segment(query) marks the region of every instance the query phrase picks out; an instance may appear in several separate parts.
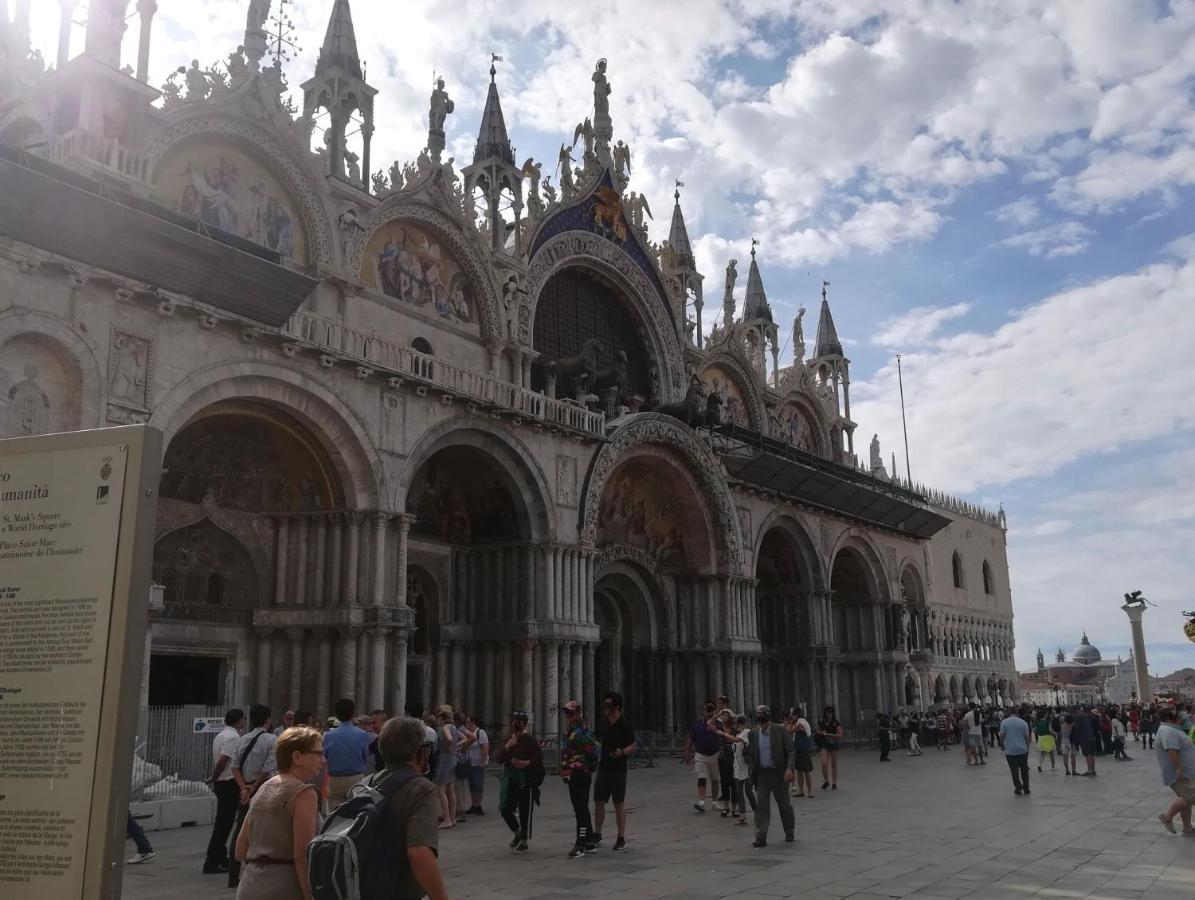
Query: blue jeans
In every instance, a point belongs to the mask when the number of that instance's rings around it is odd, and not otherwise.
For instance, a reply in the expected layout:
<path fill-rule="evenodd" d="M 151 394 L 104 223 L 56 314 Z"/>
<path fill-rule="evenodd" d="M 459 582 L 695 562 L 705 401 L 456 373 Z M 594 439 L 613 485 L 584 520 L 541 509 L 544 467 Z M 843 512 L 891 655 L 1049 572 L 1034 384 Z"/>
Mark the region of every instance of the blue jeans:
<path fill-rule="evenodd" d="M 152 853 L 153 849 L 142 828 L 129 812 L 127 822 L 127 836 L 134 841 L 137 851 L 142 854 L 148 853 Z"/>
<path fill-rule="evenodd" d="M 470 792 L 472 796 L 479 798 L 483 796 L 484 792 L 486 772 L 485 767 L 475 765 L 470 768 L 467 780 Z"/>

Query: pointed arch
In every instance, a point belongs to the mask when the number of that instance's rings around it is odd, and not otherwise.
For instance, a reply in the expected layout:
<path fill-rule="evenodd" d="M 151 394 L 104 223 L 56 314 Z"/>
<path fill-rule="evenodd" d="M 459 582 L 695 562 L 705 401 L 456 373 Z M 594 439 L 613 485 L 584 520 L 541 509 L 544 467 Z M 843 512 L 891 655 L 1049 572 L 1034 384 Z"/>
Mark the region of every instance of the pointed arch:
<path fill-rule="evenodd" d="M 966 585 L 965 569 L 962 557 L 958 550 L 954 550 L 952 556 L 952 572 L 953 584 L 956 589 L 964 589 Z"/>
<path fill-rule="evenodd" d="M 737 354 L 725 351 L 711 353 L 706 359 L 700 376 L 711 388 L 715 387 L 717 369 L 724 371 L 745 401 L 745 410 L 747 417 L 747 427 L 759 432 L 767 432 L 767 415 L 762 387 L 757 377 L 742 361 Z M 729 422 L 729 411 L 724 407 L 723 412 Z"/>
<path fill-rule="evenodd" d="M 985 595 L 991 595 L 995 593 L 993 572 L 988 560 L 984 559 L 982 566 L 982 572 L 983 588 Z"/>

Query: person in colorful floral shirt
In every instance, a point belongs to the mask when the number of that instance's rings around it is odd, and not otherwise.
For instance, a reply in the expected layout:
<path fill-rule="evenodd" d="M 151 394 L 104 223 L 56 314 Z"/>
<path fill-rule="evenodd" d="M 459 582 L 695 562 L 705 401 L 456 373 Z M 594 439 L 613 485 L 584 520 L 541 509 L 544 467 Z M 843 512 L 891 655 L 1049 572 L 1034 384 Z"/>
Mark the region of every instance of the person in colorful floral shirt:
<path fill-rule="evenodd" d="M 570 700 L 561 707 L 567 723 L 561 740 L 560 763 L 560 774 L 567 786 L 576 819 L 576 837 L 574 846 L 568 854 L 568 859 L 575 859 L 597 850 L 597 845 L 594 840 L 589 803 L 591 780 L 598 761 L 597 745 L 592 732 L 581 716 L 581 706 L 577 700 Z"/>

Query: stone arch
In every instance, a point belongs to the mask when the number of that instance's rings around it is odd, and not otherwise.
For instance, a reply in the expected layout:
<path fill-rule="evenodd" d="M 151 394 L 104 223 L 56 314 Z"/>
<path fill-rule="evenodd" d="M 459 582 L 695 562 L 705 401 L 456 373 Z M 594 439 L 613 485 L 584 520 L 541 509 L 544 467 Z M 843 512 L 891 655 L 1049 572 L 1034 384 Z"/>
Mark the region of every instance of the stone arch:
<path fill-rule="evenodd" d="M 463 226 L 462 222 L 428 202 L 396 194 L 386 199 L 369 213 L 346 249 L 345 265 L 357 278 L 363 270 L 366 251 L 382 229 L 393 223 L 406 222 L 431 233 L 445 244 L 468 277 L 476 293 L 477 317 L 481 337 L 491 340 L 500 340 L 508 337 L 503 326 L 498 286 L 494 279 L 494 269 L 477 231 Z M 380 288 L 376 288 L 378 295 L 383 293 Z"/>
<path fill-rule="evenodd" d="M 953 586 L 957 589 L 965 589 L 966 585 L 966 577 L 965 566 L 961 555 L 958 550 L 954 550 L 952 554 L 951 562 Z"/>
<path fill-rule="evenodd" d="M 829 570 L 832 575 L 839 554 L 848 549 L 858 554 L 866 563 L 865 569 L 872 589 L 871 594 L 874 603 L 888 603 L 891 598 L 882 557 L 875 545 L 868 536 L 853 529 L 849 529 L 840 535 L 830 554 Z"/>
<path fill-rule="evenodd" d="M 957 705 L 961 698 L 959 681 L 957 676 L 952 674 L 949 681 L 949 699 L 951 703 Z"/>
<path fill-rule="evenodd" d="M 44 139 L 49 127 L 49 123 L 43 107 L 29 102 L 22 102 L 6 110 L 0 117 L 0 144 L 21 149 L 30 148 Z"/>
<path fill-rule="evenodd" d="M 667 312 L 667 298 L 662 296 L 640 268 L 622 251 L 609 241 L 595 234 L 577 231 L 568 231 L 548 239 L 536 251 L 530 262 L 527 287 L 531 305 L 530 316 L 532 327 L 527 342 L 534 345 L 534 324 L 536 311 L 543 288 L 551 277 L 564 269 L 573 267 L 591 270 L 614 283 L 630 305 L 633 314 L 643 326 L 649 345 L 648 349 L 657 371 L 662 399 L 668 401 L 678 397 L 687 385 L 681 344 L 676 325 Z"/>
<path fill-rule="evenodd" d="M 165 585 L 163 600 L 166 605 L 176 609 L 181 605 L 251 609 L 259 606 L 260 594 L 268 582 L 262 575 L 250 552 L 236 536 L 216 523 L 207 515 L 198 521 L 169 531 L 155 541 L 153 556 L 153 575 L 156 582 Z"/>
<path fill-rule="evenodd" d="M 822 555 L 818 551 L 816 542 L 804 524 L 790 512 L 779 507 L 772 510 L 761 524 L 754 537 L 752 564 L 756 565 L 765 535 L 773 529 L 781 529 L 799 553 L 801 561 L 810 578 L 808 587 L 813 590 L 825 590 L 828 585 L 828 575 Z"/>
<path fill-rule="evenodd" d="M 525 526 L 525 537 L 537 542 L 551 540 L 555 534 L 557 517 L 548 480 L 531 451 L 508 429 L 474 417 L 457 417 L 443 422 L 427 431 L 413 449 L 396 479 L 393 501 L 396 509 L 407 509 L 410 490 L 416 475 L 427 461 L 439 451 L 454 447 L 470 447 L 488 455 L 512 480 L 518 495 L 515 500 L 522 500 L 521 521 Z"/>
<path fill-rule="evenodd" d="M 674 452 L 704 493 L 703 503 L 714 538 L 719 571 L 740 572 L 743 564 L 740 527 L 737 512 L 723 476 L 722 465 L 690 429 L 668 416 L 654 413 L 641 413 L 626 417 L 623 424 L 613 432 L 595 456 L 586 477 L 583 493 L 584 499 L 579 511 L 579 530 L 582 541 L 591 544 L 596 540 L 600 505 L 608 482 L 618 465 L 647 444 Z"/>
<path fill-rule="evenodd" d="M 148 178 L 151 184 L 157 183 L 159 165 L 175 151 L 206 138 L 228 142 L 241 151 L 266 163 L 290 194 L 300 211 L 308 242 L 307 265 L 313 267 L 317 264 L 331 266 L 335 264 L 336 256 L 329 214 L 315 186 L 323 181 L 303 151 L 298 148 L 289 136 L 281 137 L 244 118 L 205 112 L 196 113 L 183 107 L 177 118 L 158 135 L 147 152 L 150 168 Z"/>
<path fill-rule="evenodd" d="M 786 419 L 786 407 L 790 412 L 794 411 L 808 422 L 812 422 L 816 445 L 809 450 L 818 456 L 829 459 L 833 458 L 830 430 L 822 410 L 804 394 L 794 391 L 782 398 L 773 411 L 769 413 L 767 432 L 778 439 L 791 443 L 789 425 Z"/>
<path fill-rule="evenodd" d="M 927 605 L 927 597 L 924 579 L 916 564 L 910 558 L 906 558 L 899 566 L 899 582 L 902 598 L 911 606 L 923 608 Z"/>
<path fill-rule="evenodd" d="M 736 386 L 746 401 L 746 411 L 748 418 L 748 427 L 760 432 L 768 432 L 768 420 L 762 391 L 757 377 L 741 360 L 737 355 L 723 351 L 714 353 L 706 359 L 701 372 L 702 380 L 709 384 L 706 373 L 714 369 L 721 369 L 731 376 Z M 724 416 L 729 420 L 725 407 Z"/>
<path fill-rule="evenodd" d="M 931 702 L 940 703 L 944 702 L 947 696 L 947 688 L 945 680 L 942 674 L 938 674 L 935 679 L 934 684 L 934 695 Z"/>
<path fill-rule="evenodd" d="M 49 353 L 67 370 L 73 369 L 77 379 L 75 400 L 79 406 L 78 423 L 65 430 L 103 425 L 107 396 L 107 381 L 96 350 L 90 341 L 78 332 L 67 322 L 51 314 L 25 307 L 17 307 L 0 313 L 0 350 L 18 340 L 35 340 L 44 351 Z M 22 366 L 19 371 L 0 374 L 0 407 L 8 401 L 7 395 L 14 386 L 27 377 Z M 0 371 L 10 367 L 11 361 L 0 351 Z M 0 419 L 0 434 L 6 434 L 7 423 Z"/>
<path fill-rule="evenodd" d="M 275 364 L 261 363 L 220 363 L 192 373 L 173 387 L 157 404 L 149 423 L 164 431 L 164 440 L 166 447 L 181 428 L 205 408 L 219 402 L 236 400 L 258 402 L 278 407 L 307 427 L 331 460 L 343 491 L 346 505 L 355 508 L 375 508 L 382 504 L 388 495 L 383 467 L 366 429 L 353 413 L 350 404 L 342 397 L 298 371 Z"/>

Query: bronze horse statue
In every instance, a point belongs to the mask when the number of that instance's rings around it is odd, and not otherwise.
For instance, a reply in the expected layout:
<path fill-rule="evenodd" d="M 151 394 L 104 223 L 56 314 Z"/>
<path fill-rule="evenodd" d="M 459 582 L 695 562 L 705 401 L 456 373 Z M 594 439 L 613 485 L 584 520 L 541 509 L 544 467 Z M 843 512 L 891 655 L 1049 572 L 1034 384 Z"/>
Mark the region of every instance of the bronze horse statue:
<path fill-rule="evenodd" d="M 697 428 L 701 426 L 704 420 L 707 392 L 706 384 L 698 378 L 694 376 L 691 381 L 684 399 L 674 403 L 652 406 L 649 411 L 654 411 L 677 418 L 692 428 Z"/>
<path fill-rule="evenodd" d="M 708 395 L 704 413 L 704 425 L 707 427 L 715 427 L 723 424 L 723 399 L 720 393 L 716 390 L 711 390 Z"/>
<path fill-rule="evenodd" d="M 627 364 L 628 358 L 625 351 L 619 350 L 614 353 L 615 360 L 613 365 L 597 371 L 591 381 L 591 390 L 595 393 L 600 393 L 604 390 L 613 387 L 617 388 L 619 398 L 625 397 L 628 379 L 627 372 Z"/>
<path fill-rule="evenodd" d="M 590 338 L 583 344 L 581 352 L 578 356 L 552 361 L 546 367 L 548 374 L 557 380 L 557 392 L 560 393 L 560 380 L 568 380 L 572 386 L 564 393 L 571 394 L 579 385 L 588 390 L 597 369 L 597 356 L 603 346 L 598 338 Z"/>

